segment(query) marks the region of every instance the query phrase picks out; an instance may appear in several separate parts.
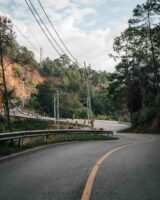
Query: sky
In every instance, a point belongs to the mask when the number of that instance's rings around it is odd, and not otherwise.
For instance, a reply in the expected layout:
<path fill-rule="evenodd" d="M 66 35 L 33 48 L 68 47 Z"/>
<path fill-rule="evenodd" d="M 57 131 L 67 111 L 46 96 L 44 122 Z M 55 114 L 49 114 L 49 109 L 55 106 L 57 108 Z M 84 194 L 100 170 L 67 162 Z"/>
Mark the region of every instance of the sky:
<path fill-rule="evenodd" d="M 113 44 L 114 38 L 120 34 L 127 26 L 128 19 L 132 16 L 132 12 L 137 4 L 141 4 L 146 2 L 146 0 L 41 0 L 42 3 L 52 23 L 62 39 L 74 57 L 82 66 L 85 62 L 97 71 L 102 70 L 109 72 L 113 72 L 115 69 L 116 62 L 108 55 L 113 52 Z M 12 21 L 14 30 L 16 33 L 16 40 L 22 45 L 27 46 L 28 49 L 34 52 L 35 56 L 38 61 L 40 60 L 40 48 L 42 48 L 42 55 L 44 60 L 47 56 L 53 59 L 60 57 L 46 38 L 28 8 L 24 0 L 0 0 L 0 14 L 7 15 Z M 38 3 L 38 0 L 31 0 L 31 1 L 42 18 L 50 31 L 63 50 L 67 53 L 66 49 L 63 46 L 47 20 Z M 17 27 L 29 41 L 28 42 L 16 28 Z M 61 50 L 58 51 L 62 54 Z"/>

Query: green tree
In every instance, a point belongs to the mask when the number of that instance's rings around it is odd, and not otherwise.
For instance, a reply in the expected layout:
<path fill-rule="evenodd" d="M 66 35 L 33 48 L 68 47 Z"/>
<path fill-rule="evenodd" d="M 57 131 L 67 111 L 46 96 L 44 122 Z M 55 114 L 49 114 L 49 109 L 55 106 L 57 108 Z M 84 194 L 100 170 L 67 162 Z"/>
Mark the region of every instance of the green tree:
<path fill-rule="evenodd" d="M 52 83 L 54 82 L 49 81 L 45 81 L 45 82 L 38 85 L 37 88 L 37 94 L 32 95 L 33 103 L 33 107 L 37 110 L 38 110 L 42 113 L 46 113 L 50 116 L 54 116 L 54 96 L 55 96 L 57 91 L 54 84 Z"/>
<path fill-rule="evenodd" d="M 160 84 L 159 79 L 160 81 L 160 62 L 159 58 L 160 52 L 159 43 L 159 39 L 158 37 L 160 33 L 159 24 L 159 20 L 154 20 L 154 23 L 151 23 L 154 17 L 159 17 L 160 13 L 160 5 L 158 0 L 147 0 L 146 4 L 139 5 L 135 8 L 133 12 L 133 17 L 129 21 L 128 28 L 119 36 L 115 38 L 114 45 L 114 51 L 118 54 L 114 57 L 121 59 L 120 63 L 116 67 L 116 73 L 112 77 L 112 82 L 110 85 L 110 93 L 114 98 L 115 104 L 119 100 L 120 104 L 127 105 L 130 112 L 131 119 L 133 119 L 133 115 L 138 112 L 145 109 L 148 104 L 148 99 L 150 98 L 150 102 L 157 98 L 157 104 L 158 104 Z M 149 96 L 155 96 L 152 100 Z M 125 106 L 118 106 L 123 108 Z"/>
<path fill-rule="evenodd" d="M 0 16 L 0 59 L 2 72 L 2 76 L 4 91 L 4 107 L 5 113 L 7 120 L 7 128 L 10 132 L 11 128 L 10 114 L 9 105 L 9 95 L 6 83 L 5 70 L 6 65 L 5 65 L 3 56 L 6 49 L 6 47 L 11 48 L 14 38 L 14 34 L 12 30 L 12 25 L 11 21 L 7 18 L 3 16 Z"/>

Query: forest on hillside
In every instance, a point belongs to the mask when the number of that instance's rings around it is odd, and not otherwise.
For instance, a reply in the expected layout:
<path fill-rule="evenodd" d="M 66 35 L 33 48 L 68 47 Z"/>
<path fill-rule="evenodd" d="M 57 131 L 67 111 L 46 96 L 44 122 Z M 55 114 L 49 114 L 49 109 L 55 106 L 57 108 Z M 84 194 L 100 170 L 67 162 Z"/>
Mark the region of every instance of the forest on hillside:
<path fill-rule="evenodd" d="M 137 5 L 137 7 L 133 10 L 133 14 L 132 18 L 128 22 L 128 28 L 121 33 L 121 35 L 115 38 L 113 47 L 115 52 L 116 53 L 112 56 L 116 59 L 120 59 L 119 63 L 116 67 L 116 71 L 112 74 L 111 78 L 111 82 L 109 90 L 112 95 L 115 107 L 115 109 L 121 110 L 121 111 L 127 107 L 130 114 L 130 118 L 133 126 L 138 131 L 150 131 L 159 132 L 160 128 L 160 0 L 147 0 L 147 2 L 141 5 Z"/>
<path fill-rule="evenodd" d="M 9 39 L 9 44 L 5 45 L 3 49 L 4 56 L 10 60 L 10 63 L 15 63 L 16 66 L 15 71 L 15 76 L 19 78 L 23 81 L 27 81 L 24 72 L 26 68 L 30 68 L 39 72 L 42 76 L 46 78 L 44 82 L 35 86 L 31 85 L 30 86 L 36 89 L 34 93 L 32 93 L 30 98 L 25 99 L 25 109 L 31 109 L 43 115 L 47 115 L 53 117 L 55 108 L 54 105 L 54 100 L 58 101 L 57 99 L 59 96 L 59 118 L 87 118 L 88 112 L 88 98 L 91 98 L 90 117 L 91 118 L 112 119 L 116 119 L 116 114 L 113 103 L 110 100 L 108 93 L 109 79 L 110 74 L 104 71 L 98 71 L 92 70 L 90 66 L 81 67 L 76 63 L 72 62 L 68 56 L 64 54 L 58 58 L 53 60 L 47 57 L 40 63 L 37 62 L 34 56 L 34 53 L 28 50 L 27 47 L 21 46 L 17 43 L 14 33 L 13 32 Z M 9 91 L 8 87 L 8 95 L 9 97 L 9 92 L 12 93 L 12 100 L 14 95 L 13 91 Z M 14 100 L 9 102 L 12 103 L 12 108 Z M 1 17 L 2 21 L 6 17 Z M 23 71 L 22 73 L 21 66 L 23 66 Z M 22 101 L 21 97 L 19 100 Z M 3 82 L 0 83 L 3 85 Z"/>
<path fill-rule="evenodd" d="M 36 86 L 36 92 L 32 93 L 31 97 L 25 100 L 25 109 L 35 109 L 39 113 L 54 116 L 54 101 L 59 99 L 59 106 L 60 118 L 87 118 L 88 107 L 89 108 L 91 118 L 108 119 L 112 119 L 131 122 L 133 130 L 145 132 L 150 131 L 159 132 L 160 128 L 160 4 L 159 0 L 147 0 L 145 4 L 139 5 L 134 9 L 132 18 L 128 20 L 128 27 L 120 35 L 115 38 L 113 46 L 114 52 L 111 56 L 118 62 L 114 73 L 108 73 L 104 71 L 94 71 L 90 66 L 82 67 L 77 62 L 72 62 L 68 56 L 64 54 L 54 60 L 47 57 L 40 64 L 36 61 L 34 54 L 25 47 L 20 45 L 16 42 L 15 35 L 11 30 L 10 35 L 7 31 L 12 29 L 12 22 L 5 23 L 5 17 L 0 17 L 0 24 L 3 28 L 1 40 L 1 51 L 12 62 L 38 70 L 40 74 L 47 78 L 47 80 Z M 4 94 L 4 106 L 8 100 L 7 95 L 9 98 L 9 91 Z"/>

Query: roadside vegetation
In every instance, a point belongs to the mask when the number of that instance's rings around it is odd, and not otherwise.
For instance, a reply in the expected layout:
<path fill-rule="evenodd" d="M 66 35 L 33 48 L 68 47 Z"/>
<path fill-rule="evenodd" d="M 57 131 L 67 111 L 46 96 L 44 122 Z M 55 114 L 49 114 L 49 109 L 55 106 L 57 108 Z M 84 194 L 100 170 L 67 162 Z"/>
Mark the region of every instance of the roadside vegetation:
<path fill-rule="evenodd" d="M 25 118 L 21 117 L 11 117 L 12 130 L 10 131 L 20 131 L 37 130 L 41 130 L 58 129 L 67 129 L 71 127 L 73 128 L 84 127 L 84 125 L 77 124 L 73 123 L 67 123 L 63 122 L 55 123 L 54 121 L 38 119 Z M 6 126 L 5 128 L 6 122 L 6 118 L 0 115 L 0 133 L 2 132 L 6 132 Z"/>
<path fill-rule="evenodd" d="M 120 36 L 116 37 L 114 43 L 114 48 L 115 54 L 112 56 L 116 59 L 120 59 L 119 63 L 116 67 L 116 71 L 110 77 L 111 83 L 109 88 L 111 96 L 114 102 L 115 109 L 119 111 L 120 115 L 124 115 L 128 110 L 132 124 L 132 130 L 136 132 L 141 132 L 160 133 L 160 4 L 159 0 L 147 0 L 147 2 L 141 5 L 137 5 L 137 7 L 133 10 L 133 14 L 132 18 L 128 22 L 128 28 L 122 32 Z"/>
<path fill-rule="evenodd" d="M 3 28 L 1 46 L 1 53 L 3 49 L 4 58 L 2 63 L 5 65 L 5 58 L 9 59 L 10 63 L 16 64 L 15 71 L 15 76 L 23 81 L 27 81 L 25 77 L 25 70 L 29 68 L 37 70 L 46 80 L 35 86 L 32 82 L 30 86 L 35 88 L 29 99 L 25 99 L 24 109 L 33 110 L 43 115 L 54 116 L 54 101 L 59 101 L 60 118 L 87 118 L 88 112 L 87 107 L 89 98 L 91 99 L 92 110 L 90 110 L 90 117 L 97 119 L 105 119 L 132 122 L 132 131 L 141 132 L 151 132 L 160 133 L 160 19 L 160 5 L 159 0 L 147 0 L 146 3 L 137 6 L 133 11 L 133 15 L 128 21 L 128 27 L 118 36 L 114 40 L 113 48 L 115 53 L 110 56 L 119 62 L 117 65 L 114 73 L 108 73 L 105 71 L 94 71 L 90 66 L 82 67 L 75 63 L 71 62 L 67 55 L 62 55 L 58 58 L 54 59 L 46 58 L 40 63 L 36 61 L 34 54 L 25 47 L 18 44 L 15 38 L 15 35 L 12 30 L 12 24 L 9 20 L 6 25 L 6 20 L 1 16 L 0 21 Z M 5 128 L 8 131 L 12 125 L 16 129 L 14 120 L 9 118 L 8 108 L 15 106 L 14 94 L 7 86 L 3 94 L 3 98 L 5 114 L 7 120 Z M 0 86 L 4 87 L 4 81 L 1 81 Z M 26 122 L 19 122 L 24 124 L 24 128 L 27 127 Z M 35 129 L 38 127 L 35 122 Z M 23 66 L 23 70 L 18 69 Z M 5 73 L 2 76 L 4 80 Z M 88 99 L 88 91 L 89 91 L 89 97 Z M 1 129 L 4 130 L 2 125 Z"/>

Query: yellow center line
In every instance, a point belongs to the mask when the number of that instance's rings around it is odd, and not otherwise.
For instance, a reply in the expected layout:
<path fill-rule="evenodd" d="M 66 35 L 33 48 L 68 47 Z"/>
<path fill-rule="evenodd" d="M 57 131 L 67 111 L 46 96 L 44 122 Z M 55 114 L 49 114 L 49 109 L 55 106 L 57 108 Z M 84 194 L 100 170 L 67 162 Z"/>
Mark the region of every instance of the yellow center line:
<path fill-rule="evenodd" d="M 152 139 L 146 139 L 142 141 L 138 142 L 131 143 L 123 146 L 118 147 L 110 151 L 101 157 L 96 163 L 91 172 L 89 176 L 85 187 L 82 195 L 81 200 L 89 200 L 90 198 L 91 193 L 94 181 L 94 180 L 99 169 L 102 164 L 109 156 L 115 152 L 132 145 L 140 144 L 150 142 L 154 140 L 154 138 L 150 138 Z"/>

